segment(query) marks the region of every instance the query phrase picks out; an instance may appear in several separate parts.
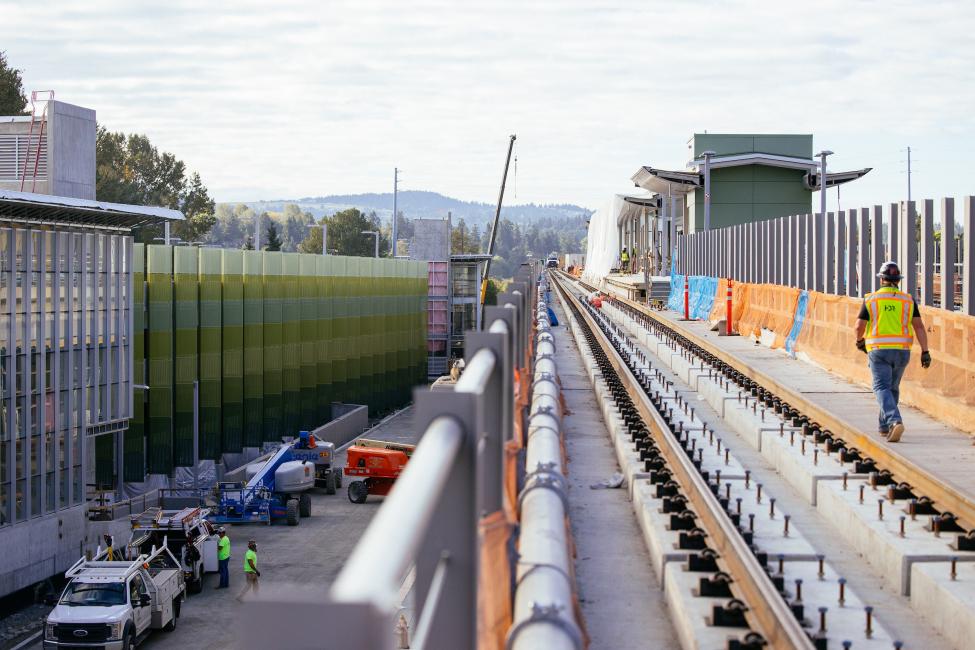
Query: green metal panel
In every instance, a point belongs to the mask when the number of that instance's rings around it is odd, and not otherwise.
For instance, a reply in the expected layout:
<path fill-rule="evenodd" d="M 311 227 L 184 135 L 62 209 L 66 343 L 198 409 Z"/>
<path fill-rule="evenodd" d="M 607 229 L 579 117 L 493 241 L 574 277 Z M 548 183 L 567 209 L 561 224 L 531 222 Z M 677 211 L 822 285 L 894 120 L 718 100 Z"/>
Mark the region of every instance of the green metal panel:
<path fill-rule="evenodd" d="M 199 458 L 204 459 L 218 460 L 223 450 L 222 439 L 222 296 L 222 250 L 204 248 L 199 250 L 199 386 L 200 423 Z"/>
<path fill-rule="evenodd" d="M 222 274 L 222 334 L 221 338 L 222 356 L 222 407 L 221 411 L 222 423 L 222 451 L 226 453 L 239 453 L 243 447 L 244 401 L 243 347 L 244 335 L 244 302 L 243 251 L 229 250 L 221 250 Z"/>
<path fill-rule="evenodd" d="M 306 254 L 299 257 L 300 269 L 298 280 L 300 292 L 300 352 L 299 356 L 300 366 L 300 420 L 297 428 L 309 430 L 323 423 L 318 417 L 316 400 L 317 394 L 317 357 L 319 349 L 318 322 L 318 312 L 319 304 L 316 299 L 318 286 L 317 261 L 320 256 Z"/>
<path fill-rule="evenodd" d="M 282 275 L 283 258 L 282 253 L 264 251 L 264 300 L 263 304 L 264 318 L 264 408 L 263 441 L 279 441 L 284 434 L 282 424 L 282 408 L 283 386 L 282 379 L 283 357 L 283 320 L 284 286 Z"/>
<path fill-rule="evenodd" d="M 330 402 L 332 398 L 330 348 L 333 309 L 332 304 L 330 272 L 333 258 L 325 256 L 315 256 L 316 262 L 316 294 L 318 305 L 318 311 L 317 328 L 318 338 L 316 362 L 316 418 L 318 422 L 327 423 L 331 418 Z"/>
<path fill-rule="evenodd" d="M 133 364 L 132 369 L 132 384 L 137 385 L 146 385 L 148 381 L 146 374 L 145 345 L 145 330 L 146 324 L 145 301 L 146 297 L 145 284 L 145 247 L 141 244 L 134 244 L 132 258 L 132 318 L 133 322 L 132 343 Z M 123 480 L 127 482 L 141 482 L 145 479 L 146 391 L 141 388 L 133 388 L 133 413 L 123 437 Z"/>
<path fill-rule="evenodd" d="M 808 134 L 693 134 L 693 153 L 695 157 L 700 157 L 703 152 L 709 150 L 715 151 L 719 155 L 729 155 L 747 153 L 765 153 L 792 157 L 811 158 L 812 154 L 812 135 Z"/>
<path fill-rule="evenodd" d="M 283 366 L 282 371 L 282 435 L 296 436 L 299 428 L 301 408 L 301 330 L 300 255 L 296 253 L 282 253 L 283 320 L 282 335 Z"/>
<path fill-rule="evenodd" d="M 173 254 L 174 277 L 175 373 L 174 398 L 173 462 L 175 466 L 192 466 L 194 459 L 194 383 L 198 378 L 199 344 L 199 272 L 198 247 L 174 247 Z"/>
<path fill-rule="evenodd" d="M 173 282 L 172 246 L 147 246 L 148 295 L 147 354 L 149 389 L 148 403 L 147 452 L 147 469 L 148 473 L 170 474 L 173 467 Z"/>
<path fill-rule="evenodd" d="M 243 251 L 244 286 L 243 291 L 244 300 L 243 311 L 244 324 L 243 341 L 243 372 L 244 416 L 243 445 L 247 447 L 260 446 L 263 441 L 264 415 L 263 409 L 264 383 L 263 371 L 264 363 L 264 298 L 263 255 L 262 251 Z"/>

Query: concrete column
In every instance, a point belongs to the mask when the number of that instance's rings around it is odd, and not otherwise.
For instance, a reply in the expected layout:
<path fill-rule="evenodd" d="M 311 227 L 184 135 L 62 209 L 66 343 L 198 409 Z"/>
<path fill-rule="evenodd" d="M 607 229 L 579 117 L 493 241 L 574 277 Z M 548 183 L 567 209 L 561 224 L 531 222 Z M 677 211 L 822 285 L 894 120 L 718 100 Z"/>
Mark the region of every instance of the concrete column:
<path fill-rule="evenodd" d="M 921 304 L 933 307 L 934 301 L 934 211 L 933 200 L 927 199 L 921 202 L 920 264 L 919 288 L 921 293 Z M 944 244 L 944 238 L 941 243 Z"/>
<path fill-rule="evenodd" d="M 962 274 L 963 286 L 962 290 L 963 310 L 966 315 L 975 315 L 975 196 L 966 196 L 963 200 L 963 218 Z"/>
<path fill-rule="evenodd" d="M 941 210 L 941 254 L 940 258 L 941 266 L 941 307 L 950 311 L 955 311 L 954 300 L 955 250 L 954 227 L 954 199 L 946 197 L 942 199 Z"/>
<path fill-rule="evenodd" d="M 845 254 L 846 230 L 846 212 L 841 210 L 836 212 L 835 225 L 835 240 L 833 273 L 835 278 L 835 292 L 839 295 L 846 295 L 845 276 Z"/>
<path fill-rule="evenodd" d="M 858 242 L 858 269 L 857 296 L 863 297 L 869 292 L 871 285 L 869 278 L 872 275 L 870 263 L 870 244 L 871 240 L 870 211 L 868 208 L 861 208 L 858 212 L 858 226 L 857 230 Z"/>
<path fill-rule="evenodd" d="M 900 261 L 902 274 L 904 278 L 901 284 L 901 290 L 916 297 L 917 293 L 917 237 L 915 225 L 917 213 L 914 201 L 907 201 L 901 215 L 900 224 L 901 224 L 899 236 L 901 241 L 901 248 L 903 252 L 903 260 Z"/>
<path fill-rule="evenodd" d="M 824 292 L 831 294 L 836 294 L 835 273 L 835 216 L 833 212 L 828 212 L 825 221 L 825 238 L 823 264 L 824 266 Z"/>

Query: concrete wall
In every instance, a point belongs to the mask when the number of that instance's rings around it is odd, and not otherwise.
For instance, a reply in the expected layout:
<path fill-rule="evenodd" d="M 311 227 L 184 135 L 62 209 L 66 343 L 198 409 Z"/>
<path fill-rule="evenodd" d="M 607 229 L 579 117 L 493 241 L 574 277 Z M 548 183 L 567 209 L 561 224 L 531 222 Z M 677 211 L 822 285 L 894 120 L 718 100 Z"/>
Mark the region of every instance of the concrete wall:
<path fill-rule="evenodd" d="M 53 101 L 48 108 L 49 118 L 48 140 L 50 159 L 51 194 L 91 200 L 95 200 L 95 189 L 96 167 L 95 161 L 96 139 L 96 111 L 62 102 Z"/>
<path fill-rule="evenodd" d="M 83 554 L 90 539 L 96 546 L 98 541 L 90 537 L 84 512 L 84 506 L 80 505 L 56 513 L 0 529 L 0 585 L 0 597 L 48 578 L 67 569 Z"/>
<path fill-rule="evenodd" d="M 47 173 L 42 180 L 29 180 L 23 189 L 29 192 L 94 200 L 96 171 L 95 159 L 96 139 L 96 114 L 93 110 L 57 101 L 49 102 L 45 137 L 47 148 Z M 31 126 L 30 117 L 7 118 L 0 118 L 0 134 L 28 136 Z M 0 177 L 0 189 L 21 191 L 19 176 L 23 171 L 22 163 L 18 163 L 16 178 Z M 32 176 L 33 168 L 31 154 L 28 177 Z"/>
<path fill-rule="evenodd" d="M 436 261 L 446 261 L 450 259 L 450 221 L 446 219 L 413 219 L 414 236 L 410 249 L 410 258 L 415 260 Z"/>

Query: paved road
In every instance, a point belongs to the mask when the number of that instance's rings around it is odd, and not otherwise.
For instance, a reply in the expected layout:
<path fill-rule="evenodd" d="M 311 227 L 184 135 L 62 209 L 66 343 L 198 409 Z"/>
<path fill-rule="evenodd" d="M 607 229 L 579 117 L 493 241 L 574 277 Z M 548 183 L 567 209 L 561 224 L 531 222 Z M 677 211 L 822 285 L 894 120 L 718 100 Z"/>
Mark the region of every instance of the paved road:
<path fill-rule="evenodd" d="M 238 648 L 239 604 L 235 598 L 243 586 L 243 558 L 248 538 L 258 543 L 258 565 L 262 573 L 262 586 L 297 584 L 329 585 L 335 579 L 354 546 L 365 530 L 382 501 L 381 497 L 372 497 L 363 505 L 352 504 L 345 495 L 345 480 L 342 491 L 331 497 L 318 490 L 312 491 L 312 517 L 302 520 L 298 527 L 289 527 L 281 523 L 270 526 L 256 524 L 228 526 L 228 533 L 232 540 L 231 587 L 227 590 L 215 590 L 219 578 L 215 573 L 205 578 L 203 592 L 189 597 L 183 606 L 177 629 L 169 633 L 160 631 L 151 635 L 140 647 L 155 650 L 198 648 L 217 650 Z M 412 426 L 412 409 L 407 409 L 367 433 L 367 437 L 411 443 L 417 441 Z M 337 453 L 336 463 L 344 467 L 346 453 L 342 451 Z M 41 649 L 40 641 L 24 648 Z"/>

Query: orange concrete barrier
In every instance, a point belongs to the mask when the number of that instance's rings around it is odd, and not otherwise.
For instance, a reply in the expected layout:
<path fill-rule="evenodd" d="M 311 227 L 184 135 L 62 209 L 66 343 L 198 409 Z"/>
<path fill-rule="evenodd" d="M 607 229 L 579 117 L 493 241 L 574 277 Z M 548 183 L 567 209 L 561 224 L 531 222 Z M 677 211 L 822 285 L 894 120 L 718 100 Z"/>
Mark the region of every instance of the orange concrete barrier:
<path fill-rule="evenodd" d="M 745 310 L 748 300 L 750 284 L 739 282 L 734 282 L 732 288 L 733 293 L 732 302 L 732 328 L 737 330 L 737 324 Z M 727 279 L 723 278 L 719 278 L 718 286 L 716 290 L 714 305 L 708 319 L 713 322 L 725 319 L 726 315 L 726 303 Z"/>
<path fill-rule="evenodd" d="M 741 335 L 760 337 L 763 329 L 774 332 L 775 337 L 771 347 L 776 348 L 782 347 L 791 330 L 800 291 L 790 287 L 764 284 L 760 285 L 750 284 L 747 289 L 746 303 L 736 325 L 736 329 Z"/>

